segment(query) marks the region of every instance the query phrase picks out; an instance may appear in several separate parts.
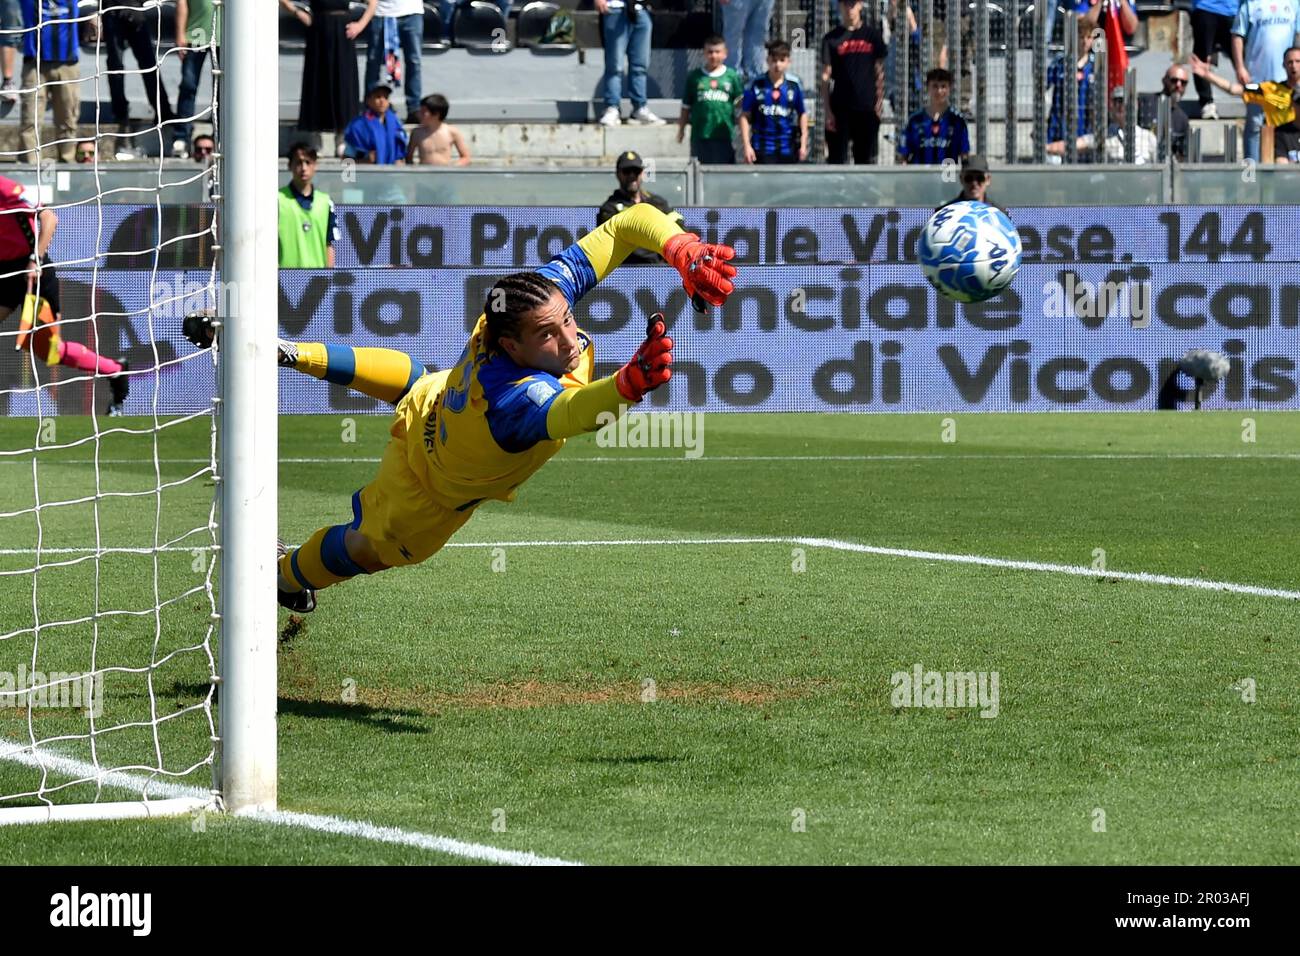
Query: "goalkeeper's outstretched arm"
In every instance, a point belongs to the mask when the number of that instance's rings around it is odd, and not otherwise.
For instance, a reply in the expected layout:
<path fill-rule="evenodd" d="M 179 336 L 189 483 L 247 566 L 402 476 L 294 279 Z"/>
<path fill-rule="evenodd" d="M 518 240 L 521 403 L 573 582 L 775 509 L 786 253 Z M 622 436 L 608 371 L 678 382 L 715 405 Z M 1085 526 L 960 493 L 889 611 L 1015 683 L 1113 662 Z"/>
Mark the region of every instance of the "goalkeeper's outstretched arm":
<path fill-rule="evenodd" d="M 633 249 L 643 249 L 659 254 L 682 275 L 684 289 L 701 311 L 706 304 L 721 305 L 733 290 L 731 279 L 737 272 L 728 261 L 735 256 L 730 246 L 700 242 L 698 235 L 684 231 L 678 221 L 648 203 L 640 203 L 613 216 L 538 270 L 543 275 L 555 282 L 572 305 L 625 260 Z"/>
<path fill-rule="evenodd" d="M 674 236 L 685 232 L 676 218 L 671 218 L 649 203 L 638 203 L 611 217 L 576 243 L 585 255 L 595 273 L 595 281 L 599 282 L 625 260 L 634 249 L 643 249 L 662 255 L 666 243 Z"/>
<path fill-rule="evenodd" d="M 567 438 L 598 429 L 625 411 L 630 404 L 639 403 L 646 394 L 669 380 L 671 376 L 673 340 L 667 336 L 663 314 L 657 313 L 650 319 L 646 339 L 629 362 L 613 375 L 580 388 L 565 389 L 553 399 L 546 415 L 546 430 L 551 439 Z"/>

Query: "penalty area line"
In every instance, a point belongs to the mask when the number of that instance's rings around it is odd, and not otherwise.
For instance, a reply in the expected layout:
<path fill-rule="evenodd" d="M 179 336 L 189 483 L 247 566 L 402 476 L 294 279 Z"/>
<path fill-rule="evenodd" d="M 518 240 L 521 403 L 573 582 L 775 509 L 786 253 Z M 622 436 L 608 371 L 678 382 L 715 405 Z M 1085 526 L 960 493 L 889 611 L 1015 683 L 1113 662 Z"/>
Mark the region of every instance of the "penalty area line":
<path fill-rule="evenodd" d="M 781 544 L 926 561 L 972 565 L 1013 570 L 1129 581 L 1140 583 L 1234 593 L 1262 597 L 1300 600 L 1300 591 L 1156 573 L 1098 569 L 1086 566 L 914 549 L 882 547 L 837 539 L 781 536 L 632 539 L 547 540 L 542 539 L 480 542 L 450 541 L 443 546 L 449 549 L 501 548 L 729 546 L 740 545 Z M 115 550 L 145 553 L 160 551 L 192 552 L 210 550 L 209 545 L 194 548 L 166 547 L 155 549 L 118 549 L 42 548 L 40 554 L 107 554 Z M 37 554 L 36 549 L 0 549 L 0 556 Z"/>
<path fill-rule="evenodd" d="M 447 837 L 330 816 L 283 810 L 231 814 L 231 819 L 289 827 L 419 849 L 487 863 L 521 866 L 582 866 L 579 862 L 463 841 Z M 208 799 L 213 795 L 208 790 L 163 778 L 154 778 L 121 770 L 106 770 L 91 763 L 42 749 L 34 755 L 31 746 L 0 737 L 0 759 L 90 782 L 98 782 L 104 787 L 127 790 L 137 795 L 148 793 L 155 797 Z M 4 807 L 0 804 L 0 825 L 4 824 Z"/>
<path fill-rule="evenodd" d="M 1086 577 L 1115 579 L 1140 583 L 1244 594 L 1252 596 L 1300 600 L 1300 591 L 1153 573 L 1096 569 L 1092 567 L 964 554 L 874 546 L 835 538 L 784 537 L 734 537 L 690 539 L 623 539 L 564 541 L 533 540 L 486 542 L 448 542 L 444 547 L 453 548 L 668 546 L 782 544 L 891 557 Z"/>

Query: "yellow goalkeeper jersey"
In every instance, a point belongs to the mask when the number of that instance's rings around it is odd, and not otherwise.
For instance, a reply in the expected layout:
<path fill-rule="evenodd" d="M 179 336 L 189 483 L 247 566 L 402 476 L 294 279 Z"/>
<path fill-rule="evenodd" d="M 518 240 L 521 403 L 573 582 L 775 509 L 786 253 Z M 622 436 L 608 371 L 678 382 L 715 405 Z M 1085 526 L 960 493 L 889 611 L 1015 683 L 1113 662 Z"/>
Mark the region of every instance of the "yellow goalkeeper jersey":
<path fill-rule="evenodd" d="M 408 462 L 434 500 L 447 507 L 464 509 L 486 499 L 513 500 L 517 487 L 562 448 L 566 438 L 596 428 L 599 412 L 616 410 L 623 401 L 611 377 L 593 383 L 594 347 L 588 334 L 578 331 L 581 356 L 577 368 L 560 378 L 543 371 L 518 367 L 502 350 L 486 350 L 487 317 L 481 314 L 464 350 L 453 369 L 421 377 L 398 405 L 391 434 L 406 441 Z M 615 215 L 536 271 L 555 282 L 571 307 L 638 247 L 660 253 L 666 240 L 683 231 L 679 224 L 646 202 Z"/>

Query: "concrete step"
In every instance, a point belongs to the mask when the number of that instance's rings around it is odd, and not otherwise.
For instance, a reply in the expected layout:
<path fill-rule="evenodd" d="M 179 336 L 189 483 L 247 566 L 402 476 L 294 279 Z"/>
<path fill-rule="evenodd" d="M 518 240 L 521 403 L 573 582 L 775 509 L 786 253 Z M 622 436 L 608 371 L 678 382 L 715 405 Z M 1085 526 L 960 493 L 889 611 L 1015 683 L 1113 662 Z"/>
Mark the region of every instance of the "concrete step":
<path fill-rule="evenodd" d="M 676 131 L 674 126 L 652 127 L 625 125 L 617 129 L 607 129 L 597 124 L 574 125 L 570 124 L 486 124 L 468 124 L 462 128 L 474 156 L 491 162 L 521 165 L 557 164 L 612 165 L 621 151 L 634 150 L 648 159 L 689 159 L 689 143 L 676 143 Z"/>

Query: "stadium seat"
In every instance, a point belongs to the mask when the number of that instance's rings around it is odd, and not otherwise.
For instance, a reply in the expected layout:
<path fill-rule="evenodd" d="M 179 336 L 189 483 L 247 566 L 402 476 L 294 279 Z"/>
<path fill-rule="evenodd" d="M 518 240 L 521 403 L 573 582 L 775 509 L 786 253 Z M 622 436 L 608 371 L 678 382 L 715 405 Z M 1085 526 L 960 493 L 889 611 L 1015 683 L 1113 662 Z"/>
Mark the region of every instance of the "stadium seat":
<path fill-rule="evenodd" d="M 456 8 L 453 23 L 453 32 L 455 45 L 472 50 L 499 52 L 504 52 L 510 48 L 507 21 L 497 6 L 484 0 L 472 0 Z"/>
<path fill-rule="evenodd" d="M 424 27 L 422 45 L 423 49 L 438 51 L 446 50 L 450 44 L 450 38 L 438 7 L 429 3 L 424 3 Z"/>
<path fill-rule="evenodd" d="M 541 45 L 539 42 L 548 31 L 551 18 L 561 9 L 558 5 L 548 0 L 534 0 L 525 5 L 518 15 L 516 25 L 516 42 L 518 46 L 531 48 L 537 52 L 571 52 L 577 48 L 571 43 L 553 43 Z"/>

